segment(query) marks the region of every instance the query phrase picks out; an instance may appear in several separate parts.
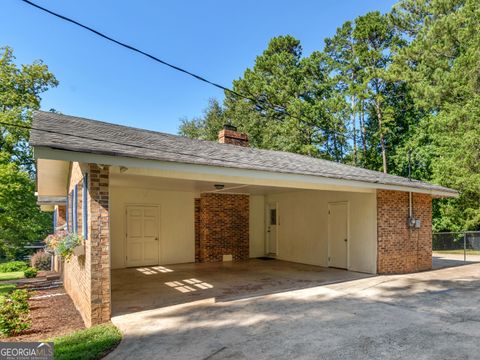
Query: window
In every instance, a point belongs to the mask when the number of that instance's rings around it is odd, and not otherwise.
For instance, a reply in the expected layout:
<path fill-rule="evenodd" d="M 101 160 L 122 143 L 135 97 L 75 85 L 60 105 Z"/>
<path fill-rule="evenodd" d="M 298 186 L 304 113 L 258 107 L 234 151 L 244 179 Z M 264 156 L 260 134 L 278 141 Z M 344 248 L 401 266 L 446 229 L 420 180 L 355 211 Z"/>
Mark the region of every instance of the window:
<path fill-rule="evenodd" d="M 57 226 L 57 219 L 58 207 L 55 207 L 55 209 L 53 213 L 53 233 L 55 233 Z"/>
<path fill-rule="evenodd" d="M 276 225 L 277 218 L 277 214 L 276 209 L 270 209 L 270 225 Z"/>
<path fill-rule="evenodd" d="M 82 194 L 82 228 L 83 234 L 82 234 L 85 240 L 88 239 L 88 174 L 85 174 L 83 181 Z"/>
<path fill-rule="evenodd" d="M 72 221 L 73 233 L 77 233 L 78 229 L 78 196 L 77 198 L 78 192 L 78 185 L 75 185 L 72 192 Z"/>
<path fill-rule="evenodd" d="M 70 218 L 69 216 L 70 206 L 70 202 L 69 200 L 70 196 L 71 195 L 67 194 L 66 205 L 65 218 L 66 216 L 66 223 L 67 231 L 70 231 L 70 227 L 69 222 Z"/>

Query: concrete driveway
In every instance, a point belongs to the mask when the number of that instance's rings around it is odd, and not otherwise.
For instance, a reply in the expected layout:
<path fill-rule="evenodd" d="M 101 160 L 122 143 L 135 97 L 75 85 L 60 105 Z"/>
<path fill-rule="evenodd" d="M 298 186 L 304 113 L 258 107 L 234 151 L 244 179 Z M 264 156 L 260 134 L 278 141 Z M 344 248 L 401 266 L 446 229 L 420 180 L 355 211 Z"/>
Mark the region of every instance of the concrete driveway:
<path fill-rule="evenodd" d="M 479 359 L 480 350 L 480 263 L 410 275 L 378 276 L 224 302 L 215 302 L 213 297 L 194 302 L 118 316 L 111 319 L 125 334 L 120 346 L 106 358 L 109 359 L 295 359 Z"/>
<path fill-rule="evenodd" d="M 368 277 L 372 275 L 355 272 L 270 259 L 271 260 L 250 259 L 252 260 L 236 263 L 229 262 L 221 263 L 193 263 L 121 269 L 112 271 L 112 312 L 114 316 L 151 309 L 189 303 L 200 300 L 213 299 L 217 302 L 228 302 L 245 298 L 313 287 L 322 285 Z"/>

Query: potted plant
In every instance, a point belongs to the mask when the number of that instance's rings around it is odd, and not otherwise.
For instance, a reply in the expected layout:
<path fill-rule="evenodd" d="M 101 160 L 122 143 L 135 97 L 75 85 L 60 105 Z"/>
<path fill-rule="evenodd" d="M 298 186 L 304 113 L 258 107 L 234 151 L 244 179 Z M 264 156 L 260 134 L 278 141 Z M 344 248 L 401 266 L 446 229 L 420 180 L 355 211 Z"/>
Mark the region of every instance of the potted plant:
<path fill-rule="evenodd" d="M 75 233 L 70 233 L 66 231 L 60 231 L 56 233 L 50 235 L 44 240 L 48 248 L 54 250 L 56 254 L 60 255 L 64 259 L 68 262 L 72 255 L 81 256 L 85 254 L 84 246 L 82 237 Z"/>

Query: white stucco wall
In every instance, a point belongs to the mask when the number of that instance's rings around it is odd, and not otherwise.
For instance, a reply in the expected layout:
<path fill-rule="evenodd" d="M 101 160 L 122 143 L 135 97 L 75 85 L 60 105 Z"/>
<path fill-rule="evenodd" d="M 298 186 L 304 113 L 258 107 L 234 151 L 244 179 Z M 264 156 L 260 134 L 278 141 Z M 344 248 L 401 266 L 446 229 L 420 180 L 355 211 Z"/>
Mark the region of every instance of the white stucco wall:
<path fill-rule="evenodd" d="M 322 266 L 327 266 L 328 254 L 328 202 L 348 201 L 349 205 L 349 270 L 371 273 L 376 273 L 376 197 L 374 193 L 362 193 L 315 191 L 297 191 L 288 193 L 270 195 L 266 196 L 265 204 L 273 202 L 278 204 L 279 223 L 278 228 L 278 254 L 277 258 L 290 261 Z"/>
<path fill-rule="evenodd" d="M 250 198 L 249 230 L 249 243 L 250 247 L 249 249 L 251 258 L 259 257 L 265 255 L 265 199 L 263 195 L 251 195 Z"/>
<path fill-rule="evenodd" d="M 160 206 L 159 227 L 159 258 L 160 264 L 186 263 L 195 261 L 194 224 L 194 198 L 198 195 L 193 192 L 181 191 L 165 191 L 120 187 L 110 187 L 110 202 L 111 252 L 111 264 L 113 269 L 125 267 L 125 208 L 126 204 L 139 205 L 156 205 Z"/>

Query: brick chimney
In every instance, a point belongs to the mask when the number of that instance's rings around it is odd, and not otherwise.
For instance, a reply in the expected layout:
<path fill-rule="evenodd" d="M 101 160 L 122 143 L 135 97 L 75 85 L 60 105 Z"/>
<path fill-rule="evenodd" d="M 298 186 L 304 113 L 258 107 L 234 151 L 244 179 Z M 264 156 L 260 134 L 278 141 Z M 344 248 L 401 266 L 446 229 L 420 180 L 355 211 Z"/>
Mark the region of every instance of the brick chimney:
<path fill-rule="evenodd" d="M 248 139 L 248 135 L 244 133 L 238 132 L 235 126 L 229 124 L 225 124 L 221 130 L 218 135 L 218 139 L 219 143 L 231 144 L 240 146 L 249 147 Z"/>

